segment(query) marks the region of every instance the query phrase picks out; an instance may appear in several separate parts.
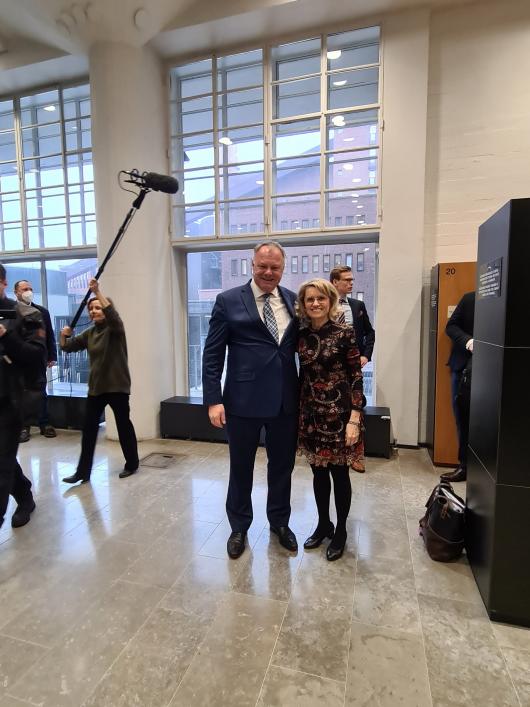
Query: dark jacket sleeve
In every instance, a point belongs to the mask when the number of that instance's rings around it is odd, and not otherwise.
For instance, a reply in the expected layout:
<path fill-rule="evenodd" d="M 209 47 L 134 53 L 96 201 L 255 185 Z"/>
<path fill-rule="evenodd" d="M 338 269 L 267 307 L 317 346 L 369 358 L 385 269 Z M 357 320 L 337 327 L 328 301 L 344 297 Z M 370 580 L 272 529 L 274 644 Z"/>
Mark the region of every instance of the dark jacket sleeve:
<path fill-rule="evenodd" d="M 208 333 L 204 347 L 202 365 L 203 399 L 204 405 L 222 404 L 221 378 L 223 370 L 228 340 L 228 324 L 222 295 L 218 295 L 211 316 Z"/>
<path fill-rule="evenodd" d="M 57 349 L 55 336 L 49 312 L 45 307 L 38 307 L 43 317 L 46 333 L 47 362 L 57 361 Z"/>
<path fill-rule="evenodd" d="M 1 340 L 5 352 L 14 363 L 18 366 L 24 366 L 39 367 L 43 362 L 45 358 L 45 333 L 43 328 L 36 328 L 28 338 L 22 338 L 16 329 L 8 330 Z"/>
<path fill-rule="evenodd" d="M 369 360 L 371 360 L 372 355 L 375 343 L 375 331 L 370 321 L 364 302 L 361 302 L 361 315 L 363 319 L 364 329 L 364 340 L 362 343 L 362 349 L 361 354 Z"/>
<path fill-rule="evenodd" d="M 473 333 L 465 330 L 468 328 L 469 320 L 466 310 L 467 308 L 466 295 L 464 295 L 457 305 L 446 326 L 445 332 L 457 346 L 464 350 L 468 341 L 473 337 Z"/>

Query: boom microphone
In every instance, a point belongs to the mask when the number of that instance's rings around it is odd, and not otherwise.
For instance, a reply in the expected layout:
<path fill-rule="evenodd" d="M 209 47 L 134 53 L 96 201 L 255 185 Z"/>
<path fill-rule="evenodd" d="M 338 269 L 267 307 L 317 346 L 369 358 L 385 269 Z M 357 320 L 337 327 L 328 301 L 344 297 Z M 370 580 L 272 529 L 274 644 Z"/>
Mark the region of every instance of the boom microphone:
<path fill-rule="evenodd" d="M 144 172 L 141 174 L 136 170 L 124 171 L 124 173 L 131 177 L 130 182 L 151 190 L 171 194 L 177 193 L 179 186 L 177 179 L 170 176 L 149 172 Z"/>

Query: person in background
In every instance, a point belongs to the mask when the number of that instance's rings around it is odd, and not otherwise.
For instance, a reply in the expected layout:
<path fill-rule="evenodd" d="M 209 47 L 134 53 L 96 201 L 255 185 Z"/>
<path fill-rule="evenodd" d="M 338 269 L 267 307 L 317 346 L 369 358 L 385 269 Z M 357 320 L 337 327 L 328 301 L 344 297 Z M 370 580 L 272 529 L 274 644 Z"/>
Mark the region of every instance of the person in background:
<path fill-rule="evenodd" d="M 262 428 L 265 428 L 265 444 L 268 458 L 267 477 L 268 482 L 267 515 L 271 531 L 278 536 L 280 544 L 290 551 L 297 551 L 297 539 L 289 527 L 291 478 L 296 452 L 298 397 L 298 375 L 295 361 L 297 324 L 294 314 L 295 293 L 279 285 L 285 267 L 285 253 L 281 245 L 272 241 L 256 244 L 252 261 L 253 277 L 248 283 L 219 294 L 213 309 L 203 355 L 203 396 L 212 425 L 222 428 L 226 423 L 230 457 L 230 472 L 226 509 L 232 531 L 227 542 L 227 554 L 234 560 L 244 552 L 246 536 L 253 519 L 251 496 L 255 458 Z M 227 350 L 228 354 L 225 384 L 222 391 L 221 380 Z"/>
<path fill-rule="evenodd" d="M 23 318 L 17 310 L 13 318 L 0 318 L 0 527 L 2 527 L 9 500 L 11 494 L 17 503 L 17 507 L 11 519 L 12 527 L 17 528 L 27 524 L 36 506 L 32 491 L 31 481 L 25 476 L 17 460 L 17 454 L 21 427 L 24 391 L 24 372 L 40 366 L 45 360 L 45 335 L 42 320 L 39 313 Z M 7 285 L 5 267 L 0 263 L 0 317 L 2 311 L 17 309 L 17 304 L 3 296 Z"/>
<path fill-rule="evenodd" d="M 459 465 L 454 471 L 442 474 L 440 479 L 452 482 L 459 482 L 467 480 L 467 451 L 469 428 L 469 391 L 460 391 L 463 372 L 470 370 L 473 350 L 473 338 L 475 299 L 475 291 L 464 294 L 447 323 L 445 332 L 453 342 L 451 353 L 448 362 L 451 372 L 451 381 L 453 408 L 457 430 L 459 448 L 458 453 Z"/>
<path fill-rule="evenodd" d="M 314 279 L 301 284 L 295 309 L 301 321 L 298 348 L 301 382 L 298 451 L 307 458 L 313 472 L 313 486 L 318 513 L 318 524 L 314 532 L 304 543 L 304 549 L 318 548 L 326 537 L 332 538 L 325 555 L 329 561 L 338 560 L 343 554 L 347 538 L 346 522 L 351 504 L 351 485 L 349 474 L 349 467 L 360 473 L 364 473 L 363 410 L 363 382 L 360 358 L 353 328 L 337 321 L 340 312 L 337 289 L 324 279 Z M 330 472 L 333 482 L 337 521 L 335 529 L 329 515 L 331 488 Z"/>
<path fill-rule="evenodd" d="M 38 421 L 40 429 L 40 434 L 48 438 L 52 438 L 56 437 L 56 431 L 49 421 L 46 369 L 55 365 L 57 361 L 57 350 L 55 337 L 50 315 L 48 310 L 44 307 L 33 302 L 33 289 L 31 283 L 26 280 L 18 280 L 14 286 L 14 293 L 18 301 L 26 305 L 35 307 L 41 314 L 44 322 L 46 334 L 46 338 L 47 360 L 41 373 L 42 383 L 42 398 Z M 20 442 L 27 442 L 30 438 L 30 421 L 25 419 L 20 437 Z"/>
<path fill-rule="evenodd" d="M 82 435 L 81 453 L 75 474 L 62 479 L 65 483 L 88 482 L 90 478 L 100 419 L 106 406 L 109 404 L 115 416 L 120 445 L 125 458 L 125 467 L 118 477 L 125 478 L 137 472 L 139 464 L 136 434 L 130 418 L 129 402 L 131 381 L 128 365 L 126 336 L 123 323 L 112 303 L 102 292 L 96 279 L 92 277 L 88 287 L 94 295 L 87 305 L 89 316 L 94 326 L 71 338 L 72 330 L 69 326 L 63 327 L 60 338 L 60 346 L 63 351 L 72 352 L 88 349 L 90 367 L 86 415 Z"/>
<path fill-rule="evenodd" d="M 355 330 L 356 340 L 360 355 L 361 366 L 364 367 L 371 360 L 375 342 L 375 332 L 370 321 L 365 304 L 362 300 L 356 299 L 351 297 L 354 279 L 351 266 L 342 265 L 334 268 L 330 273 L 330 281 L 339 292 L 339 307 L 338 322 L 353 325 Z"/>

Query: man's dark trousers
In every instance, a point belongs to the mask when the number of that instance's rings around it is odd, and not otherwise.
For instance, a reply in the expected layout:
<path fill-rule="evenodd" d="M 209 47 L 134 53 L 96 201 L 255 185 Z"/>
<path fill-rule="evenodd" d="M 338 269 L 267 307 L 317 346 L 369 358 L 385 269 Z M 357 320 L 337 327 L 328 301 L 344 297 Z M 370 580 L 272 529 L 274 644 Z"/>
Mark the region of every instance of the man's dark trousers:
<path fill-rule="evenodd" d="M 32 500 L 31 481 L 25 477 L 17 460 L 17 454 L 22 423 L 19 414 L 9 399 L 1 399 L 0 404 L 0 526 L 2 525 L 9 500 L 9 494 L 13 495 L 18 505 L 30 504 Z"/>
<path fill-rule="evenodd" d="M 295 460 L 297 440 L 298 414 L 280 414 L 273 418 L 251 418 L 228 415 L 226 423 L 230 455 L 230 475 L 226 506 L 227 514 L 232 530 L 238 532 L 246 532 L 252 523 L 253 513 L 251 497 L 254 463 L 262 427 L 265 427 L 265 443 L 268 460 L 268 482 L 267 515 L 270 524 L 276 527 L 288 526 L 290 514 L 291 475 Z"/>

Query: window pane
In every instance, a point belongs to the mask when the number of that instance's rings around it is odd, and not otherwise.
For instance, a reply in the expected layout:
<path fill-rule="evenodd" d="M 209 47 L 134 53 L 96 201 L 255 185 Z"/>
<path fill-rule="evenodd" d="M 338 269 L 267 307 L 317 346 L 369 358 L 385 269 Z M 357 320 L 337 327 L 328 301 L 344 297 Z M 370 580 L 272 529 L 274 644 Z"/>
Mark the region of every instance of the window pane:
<path fill-rule="evenodd" d="M 13 100 L 5 100 L 0 102 L 0 130 L 6 130 L 13 129 L 14 124 Z"/>
<path fill-rule="evenodd" d="M 67 228 L 65 219 L 55 218 L 41 220 L 28 222 L 29 248 L 33 249 L 55 247 L 64 247 L 68 245 Z"/>
<path fill-rule="evenodd" d="M 213 132 L 208 132 L 198 135 L 184 136 L 173 138 L 171 142 L 172 146 L 172 151 L 171 155 L 173 168 L 176 170 L 189 169 L 214 165 Z"/>
<path fill-rule="evenodd" d="M 374 68 L 362 69 L 344 72 L 328 76 L 328 108 L 333 109 L 372 104 L 378 102 L 378 78 L 379 70 L 375 66 Z"/>
<path fill-rule="evenodd" d="M 218 58 L 217 65 L 218 72 L 217 76 L 218 91 L 222 91 L 254 85 L 263 84 L 262 50 L 253 51 Z"/>
<path fill-rule="evenodd" d="M 378 140 L 378 109 L 345 113 L 341 115 L 328 116 L 327 123 L 327 146 L 329 150 L 346 149 L 350 147 L 361 147 L 365 146 L 376 145 Z"/>
<path fill-rule="evenodd" d="M 23 157 L 29 157 L 58 153 L 62 152 L 61 127 L 59 123 L 25 129 L 22 132 L 23 148 Z"/>
<path fill-rule="evenodd" d="M 219 137 L 218 156 L 220 164 L 263 160 L 264 154 L 263 125 L 253 127 L 223 130 Z"/>
<path fill-rule="evenodd" d="M 284 118 L 293 116 L 319 112 L 320 110 L 320 77 L 291 81 L 273 86 L 274 98 L 274 118 Z"/>
<path fill-rule="evenodd" d="M 232 126 L 255 124 L 263 121 L 263 88 L 252 89 L 219 94 L 217 99 L 218 113 L 218 123 L 220 128 Z"/>
<path fill-rule="evenodd" d="M 63 116 L 65 120 L 91 115 L 90 88 L 88 84 L 66 88 L 62 90 L 63 104 Z"/>
<path fill-rule="evenodd" d="M 63 159 L 61 154 L 50 157 L 26 160 L 23 162 L 24 174 L 24 181 L 26 189 L 31 189 L 39 187 L 57 186 L 64 184 Z"/>
<path fill-rule="evenodd" d="M 254 163 L 252 164 L 238 165 L 220 169 L 219 184 L 219 195 L 221 199 L 232 199 L 248 197 L 263 197 L 263 191 L 264 178 L 263 169 L 263 163 Z"/>
<path fill-rule="evenodd" d="M 70 322 L 87 291 L 90 278 L 94 276 L 97 270 L 97 261 L 91 258 L 72 260 L 51 260 L 45 262 L 45 269 L 47 288 L 47 301 L 45 305 L 49 310 L 56 338 L 58 341 L 61 328 Z M 52 379 L 48 386 L 48 393 L 55 395 L 71 395 L 82 396 L 86 395 L 88 385 L 89 363 L 87 350 L 66 355 L 58 349 L 58 358 L 57 367 L 53 369 Z M 91 324 L 85 309 L 79 321 L 74 334 L 79 334 Z"/>
<path fill-rule="evenodd" d="M 277 46 L 272 49 L 271 54 L 273 65 L 273 72 L 274 80 L 282 80 L 306 75 L 314 73 L 320 73 L 320 38 L 316 38 Z"/>
<path fill-rule="evenodd" d="M 18 191 L 19 187 L 17 164 L 13 162 L 11 163 L 0 163 L 0 192 Z"/>
<path fill-rule="evenodd" d="M 23 243 L 22 228 L 20 223 L 14 223 L 4 224 L 0 223 L 0 250 L 7 251 L 15 251 L 23 249 Z"/>
<path fill-rule="evenodd" d="M 357 66 L 379 62 L 379 27 L 370 27 L 357 30 L 345 32 L 328 36 L 327 41 L 328 69 L 339 69 Z"/>
<path fill-rule="evenodd" d="M 223 202 L 219 204 L 220 212 L 220 229 L 220 235 L 241 234 L 249 232 L 248 223 L 262 223 L 264 219 L 264 208 L 263 199 L 258 200 L 238 202 Z"/>
<path fill-rule="evenodd" d="M 73 246 L 90 245 L 96 244 L 97 239 L 95 215 L 88 215 L 84 216 L 71 216 L 69 224 L 70 224 L 71 244 Z"/>
<path fill-rule="evenodd" d="M 15 135 L 14 131 L 8 131 L 0 133 L 0 162 L 12 161 L 16 159 L 16 148 Z"/>
<path fill-rule="evenodd" d="M 208 59 L 172 68 L 170 73 L 171 95 L 171 101 L 180 98 L 186 98 L 192 96 L 210 92 L 212 91 L 211 75 L 212 67 L 212 61 Z"/>
<path fill-rule="evenodd" d="M 65 133 L 66 151 L 78 151 L 84 149 L 88 149 L 92 147 L 91 136 L 91 120 L 88 118 L 66 122 L 65 125 Z"/>
<path fill-rule="evenodd" d="M 6 193 L 0 194 L 0 222 L 20 222 L 21 216 L 20 196 L 17 190 L 17 192 Z"/>
<path fill-rule="evenodd" d="M 77 155 L 68 155 L 66 159 L 67 167 L 67 181 L 69 184 L 78 183 L 92 183 L 94 178 L 93 172 L 92 157 L 92 153 L 82 153 Z"/>
<path fill-rule="evenodd" d="M 184 200 L 186 204 L 200 202 L 211 201 L 215 195 L 215 185 L 214 172 L 213 168 L 203 169 L 190 171 L 186 171 L 176 174 L 180 187 L 176 200 L 179 201 Z"/>
<path fill-rule="evenodd" d="M 275 160 L 273 163 L 273 194 L 280 194 L 314 191 L 320 188 L 320 155 L 315 156 L 292 158 L 293 159 Z"/>
<path fill-rule="evenodd" d="M 214 203 L 210 204 L 203 204 L 195 206 L 178 207 L 174 207 L 174 233 L 176 238 L 210 236 L 215 234 Z"/>
<path fill-rule="evenodd" d="M 377 194 L 375 190 L 363 190 L 365 191 L 351 192 L 342 191 L 326 194 L 326 209 L 327 213 L 326 222 L 328 226 L 333 225 L 336 217 L 343 217 L 352 216 L 354 225 L 376 224 L 377 218 Z"/>
<path fill-rule="evenodd" d="M 349 189 L 364 186 L 370 186 L 375 184 L 377 180 L 377 150 L 361 150 L 363 151 L 339 153 L 327 155 L 327 187 L 333 189 Z"/>
<path fill-rule="evenodd" d="M 23 97 L 20 100 L 22 125 L 24 126 L 40 124 L 41 125 L 60 120 L 59 99 L 59 94 L 57 90 L 54 90 Z"/>
<path fill-rule="evenodd" d="M 59 217 L 60 216 L 64 217 L 66 213 L 64 187 L 60 186 L 26 191 L 26 211 L 28 219 L 35 219 Z"/>
<path fill-rule="evenodd" d="M 282 220 L 288 220 L 293 230 L 302 230 L 302 221 L 307 219 L 317 218 L 319 214 L 319 207 L 320 201 L 319 194 L 310 194 L 306 195 L 287 197 L 279 197 L 273 199 L 273 226 L 274 230 L 279 230 L 279 225 Z"/>
<path fill-rule="evenodd" d="M 276 124 L 273 127 L 273 156 L 280 157 L 301 155 L 313 152 L 320 152 L 320 122 L 317 118 L 316 120 L 298 121 Z"/>
<path fill-rule="evenodd" d="M 213 124 L 212 95 L 184 101 L 180 104 L 180 111 L 179 115 L 180 119 L 175 123 L 174 132 L 179 133 L 190 133 L 209 130 L 212 130 Z"/>

